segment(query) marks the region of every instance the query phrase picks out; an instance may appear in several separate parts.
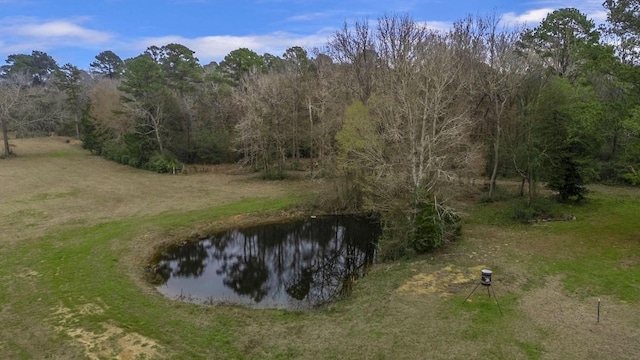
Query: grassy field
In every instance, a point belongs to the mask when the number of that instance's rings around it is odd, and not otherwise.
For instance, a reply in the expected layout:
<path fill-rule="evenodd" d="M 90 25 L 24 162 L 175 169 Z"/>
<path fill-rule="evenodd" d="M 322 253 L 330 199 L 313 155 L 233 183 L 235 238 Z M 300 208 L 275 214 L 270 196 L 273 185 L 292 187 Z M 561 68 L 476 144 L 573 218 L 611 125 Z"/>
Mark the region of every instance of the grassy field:
<path fill-rule="evenodd" d="M 13 140 L 17 157 L 0 161 L 0 354 L 2 359 L 222 359 L 227 358 L 320 359 L 637 359 L 640 354 L 640 190 L 596 187 L 585 205 L 558 207 L 557 211 L 576 217 L 573 221 L 545 222 L 519 226 L 510 221 L 511 203 L 467 204 L 463 239 L 441 251 L 414 260 L 375 265 L 368 276 L 358 281 L 351 296 L 320 311 L 299 313 L 279 310 L 251 310 L 238 307 L 193 305 L 165 299 L 144 281 L 144 267 L 156 248 L 168 242 L 197 237 L 210 231 L 295 214 L 297 207 L 326 187 L 323 183 L 300 181 L 267 182 L 236 174 L 231 167 L 192 175 L 159 175 L 114 164 L 88 154 L 77 145 L 58 138 Z M 493 282 L 503 314 L 482 286 L 463 304 L 478 282 L 481 268 L 494 270 Z M 598 298 L 601 302 L 600 323 L 596 322 Z"/>

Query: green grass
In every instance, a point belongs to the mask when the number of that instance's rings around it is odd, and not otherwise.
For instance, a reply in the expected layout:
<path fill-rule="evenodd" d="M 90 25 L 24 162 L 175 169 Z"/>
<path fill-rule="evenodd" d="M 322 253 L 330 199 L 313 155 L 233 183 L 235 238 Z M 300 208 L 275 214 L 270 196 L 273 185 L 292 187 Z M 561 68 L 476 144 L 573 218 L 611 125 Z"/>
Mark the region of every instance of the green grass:
<path fill-rule="evenodd" d="M 614 261 L 595 255 L 581 257 L 581 261 L 558 261 L 548 265 L 546 271 L 550 274 L 564 274 L 563 282 L 567 290 L 580 296 L 585 297 L 595 297 L 608 295 L 612 295 L 623 301 L 635 303 L 639 302 L 640 290 L 640 286 L 638 280 L 640 277 L 640 270 L 637 265 L 632 268 L 627 268 L 621 267 L 619 261 Z M 620 255 L 619 258 L 624 260 L 625 256 Z"/>
<path fill-rule="evenodd" d="M 550 242 L 547 246 L 550 251 L 536 256 L 529 268 L 533 273 L 541 269 L 544 276 L 562 275 L 565 288 L 570 292 L 585 297 L 591 296 L 612 295 L 623 301 L 640 302 L 640 228 L 639 223 L 640 197 L 625 195 L 612 196 L 593 191 L 583 203 L 552 204 L 553 213 L 576 216 L 574 221 L 554 221 L 542 224 L 518 224 L 512 217 L 513 212 L 520 204 L 521 200 L 512 198 L 501 202 L 483 203 L 474 208 L 473 216 L 467 221 L 467 225 L 491 225 L 519 232 L 527 232 L 534 237 L 538 236 L 540 242 Z"/>
<path fill-rule="evenodd" d="M 48 154 L 49 157 L 56 158 L 65 158 L 70 156 L 73 155 L 72 152 L 68 151 L 56 151 Z"/>
<path fill-rule="evenodd" d="M 74 157 L 78 155 L 78 152 L 70 150 L 59 150 L 57 151 L 44 152 L 38 153 L 22 154 L 18 155 L 23 158 L 29 158 L 33 159 L 40 158 L 57 158 L 57 159 Z"/>
<path fill-rule="evenodd" d="M 51 214 L 39 210 L 25 209 L 14 212 L 4 219 L 5 223 L 12 226 L 21 227 L 29 227 L 36 226 L 40 222 L 51 218 Z"/>
<path fill-rule="evenodd" d="M 522 342 L 518 343 L 519 347 L 524 351 L 528 359 L 529 359 L 533 360 L 540 359 L 544 352 L 544 350 L 539 344 L 531 343 Z"/>
<path fill-rule="evenodd" d="M 173 229 L 177 227 L 183 227 L 196 222 L 224 218 L 238 214 L 245 215 L 257 215 L 284 210 L 302 202 L 304 197 L 293 195 L 274 199 L 254 198 L 247 198 L 240 202 L 225 206 L 219 207 L 215 207 L 203 210 L 197 210 L 179 213 L 171 212 L 166 212 L 149 219 L 151 224 L 161 227 L 163 229 Z"/>
<path fill-rule="evenodd" d="M 187 358 L 208 358 L 217 354 L 240 358 L 240 354 L 233 344 L 237 329 L 244 321 L 232 314 L 185 303 L 178 303 L 156 296 L 145 296 L 127 272 L 119 266 L 120 260 L 128 250 L 125 241 L 141 235 L 141 232 L 152 228 L 164 230 L 185 227 L 201 221 L 213 221 L 236 214 L 255 215 L 286 209 L 299 202 L 299 197 L 292 196 L 273 200 L 258 198 L 248 199 L 225 206 L 182 213 L 164 213 L 153 217 L 130 219 L 110 222 L 86 228 L 80 228 L 62 232 L 54 232 L 37 241 L 37 247 L 32 244 L 22 246 L 4 257 L 0 270 L 0 278 L 9 292 L 0 292 L 0 302 L 11 306 L 13 312 L 47 320 L 51 326 L 60 326 L 64 319 L 51 313 L 61 306 L 75 312 L 72 325 L 98 334 L 105 329 L 100 324 L 107 322 L 168 344 L 176 352 Z M 108 304 L 100 314 L 79 314 L 78 309 L 87 304 Z M 19 344 L 8 342 L 17 357 L 25 350 Z M 211 321 L 193 324 L 194 314 L 198 317 L 211 315 Z M 19 273 L 36 274 L 23 281 L 13 281 Z M 216 349 L 207 355 L 202 349 Z"/>
<path fill-rule="evenodd" d="M 612 295 L 623 301 L 636 303 L 640 301 L 640 230 L 638 224 L 638 212 L 640 208 L 640 197 L 609 197 L 593 193 L 591 198 L 584 206 L 574 206 L 570 208 L 576 215 L 576 221 L 554 223 L 548 226 L 546 231 L 558 238 L 558 248 L 565 250 L 554 256 L 547 255 L 539 260 L 537 265 L 541 265 L 547 275 L 564 275 L 563 282 L 567 290 L 578 295 L 586 297 L 590 296 L 595 297 L 606 295 Z"/>
<path fill-rule="evenodd" d="M 470 236 L 438 252 L 419 258 L 374 266 L 367 276 L 356 281 L 352 295 L 315 312 L 291 312 L 280 310 L 252 310 L 230 306 L 203 306 L 173 301 L 154 292 L 150 285 L 141 285 L 126 261 L 144 242 L 144 236 L 189 236 L 191 228 L 233 224 L 228 220 L 238 216 L 249 219 L 290 210 L 307 200 L 303 197 L 292 195 L 275 198 L 248 198 L 232 204 L 185 212 L 167 212 L 152 216 L 123 219 L 87 227 L 53 228 L 44 237 L 13 246 L 0 263 L 0 313 L 4 322 L 0 328 L 0 351 L 8 359 L 51 358 L 83 358 L 83 350 L 60 327 L 80 329 L 97 336 L 106 333 L 111 326 L 158 341 L 169 358 L 201 359 L 218 358 L 252 358 L 285 359 L 310 358 L 341 359 L 448 358 L 537 359 L 558 357 L 556 345 L 564 330 L 546 326 L 522 308 L 530 294 L 544 287 L 547 276 L 560 276 L 574 306 L 586 297 L 610 296 L 634 305 L 640 298 L 640 236 L 637 215 L 640 210 L 640 197 L 596 192 L 584 205 L 557 205 L 558 213 L 575 215 L 577 220 L 524 225 L 512 221 L 513 203 L 508 200 L 477 205 L 465 225 Z M 487 264 L 495 271 L 501 314 L 494 297 L 488 297 L 486 287 L 479 287 L 468 302 L 462 303 L 475 284 L 462 284 L 448 297 L 437 294 L 401 293 L 397 289 L 417 274 L 430 274 L 451 264 L 461 268 Z M 496 260 L 467 256 L 505 242 L 510 243 Z M 531 277 L 515 285 L 500 283 L 502 274 L 518 274 L 521 268 Z M 559 343 L 570 353 L 591 345 L 584 343 Z M 622 341 L 625 348 L 633 348 L 636 339 L 627 340 L 613 336 L 607 341 Z M 100 311 L 83 311 L 89 304 Z M 116 347 L 119 337 L 108 340 Z M 144 258 L 136 266 L 145 267 Z M 23 217 L 42 215 L 24 213 Z"/>
<path fill-rule="evenodd" d="M 81 189 L 74 189 L 74 190 L 66 192 L 56 193 L 44 193 L 35 195 L 28 199 L 28 201 L 43 201 L 47 200 L 64 198 L 69 197 L 76 197 L 81 193 Z"/>

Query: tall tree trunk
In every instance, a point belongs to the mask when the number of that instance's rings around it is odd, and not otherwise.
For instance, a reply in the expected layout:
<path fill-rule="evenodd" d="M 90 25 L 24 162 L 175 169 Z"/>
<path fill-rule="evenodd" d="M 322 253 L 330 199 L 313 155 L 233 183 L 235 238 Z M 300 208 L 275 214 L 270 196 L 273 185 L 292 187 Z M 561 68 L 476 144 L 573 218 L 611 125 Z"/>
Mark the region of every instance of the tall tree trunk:
<path fill-rule="evenodd" d="M 159 129 L 158 127 L 155 127 L 154 130 L 156 138 L 159 148 L 160 153 L 162 154 L 164 151 L 162 142 L 160 134 Z"/>
<path fill-rule="evenodd" d="M 293 100 L 297 103 L 294 103 L 294 109 L 292 115 L 293 129 L 292 144 L 293 148 L 292 150 L 295 163 L 298 164 L 300 156 L 299 155 L 299 146 L 298 131 L 299 133 L 298 126 L 298 111 L 297 98 Z"/>
<path fill-rule="evenodd" d="M 8 132 L 6 124 L 6 120 L 2 120 L 2 131 L 4 146 L 4 155 L 5 157 L 9 157 L 11 153 L 10 150 L 8 138 Z"/>
<path fill-rule="evenodd" d="M 611 160 L 615 160 L 617 155 L 618 141 L 618 132 L 616 131 L 615 130 L 612 141 Z"/>
<path fill-rule="evenodd" d="M 76 113 L 75 117 L 75 121 L 76 139 L 80 140 L 80 136 L 79 123 L 78 116 Z"/>
<path fill-rule="evenodd" d="M 162 109 L 160 108 L 161 104 L 158 104 L 155 109 L 155 114 L 151 114 L 151 119 L 154 133 L 158 144 L 159 150 L 161 154 L 164 153 L 164 149 L 160 131 L 161 131 L 162 113 Z"/>
<path fill-rule="evenodd" d="M 311 169 L 311 178 L 313 178 L 314 174 L 314 164 L 315 162 L 313 156 L 314 156 L 313 145 L 313 138 L 315 134 L 313 132 L 313 116 L 312 110 L 311 99 L 312 98 L 308 97 L 308 106 L 310 125 L 310 134 L 309 139 L 310 143 L 309 150 L 309 154 Z"/>
<path fill-rule="evenodd" d="M 494 147 L 494 160 L 492 173 L 490 183 L 489 194 L 489 198 L 491 198 L 494 192 L 495 188 L 498 167 L 499 157 L 499 152 L 500 136 L 501 130 L 499 120 L 497 120 L 496 133 L 494 144 L 493 149 Z"/>

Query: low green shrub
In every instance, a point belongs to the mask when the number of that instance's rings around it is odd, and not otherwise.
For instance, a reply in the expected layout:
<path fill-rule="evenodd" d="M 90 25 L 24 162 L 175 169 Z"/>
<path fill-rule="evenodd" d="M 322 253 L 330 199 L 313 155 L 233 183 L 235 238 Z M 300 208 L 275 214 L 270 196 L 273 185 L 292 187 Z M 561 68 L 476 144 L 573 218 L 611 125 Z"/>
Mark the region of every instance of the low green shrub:
<path fill-rule="evenodd" d="M 622 180 L 623 179 L 629 184 L 633 186 L 639 186 L 640 184 L 640 174 L 635 170 L 633 166 L 629 166 L 630 172 L 625 173 L 621 175 Z"/>
<path fill-rule="evenodd" d="M 454 210 L 440 204 L 429 201 L 426 201 L 419 204 L 419 209 L 410 232 L 410 246 L 418 253 L 423 253 L 443 246 L 446 242 L 454 240 L 461 232 L 460 216 Z"/>
<path fill-rule="evenodd" d="M 283 180 L 287 179 L 287 175 L 285 171 L 277 169 L 270 168 L 265 170 L 261 173 L 260 178 L 264 180 Z"/>
<path fill-rule="evenodd" d="M 528 204 L 526 199 L 516 199 L 513 203 L 511 218 L 515 221 L 525 223 L 542 219 L 554 219 L 558 217 L 557 208 L 557 203 L 554 199 L 547 197 L 537 197 L 532 200 L 531 204 Z"/>
<path fill-rule="evenodd" d="M 428 200 L 420 202 L 417 206 L 417 212 L 413 218 L 407 216 L 405 212 L 399 209 L 392 211 L 383 215 L 384 228 L 379 245 L 378 257 L 384 261 L 391 261 L 428 252 L 441 247 L 459 237 L 461 233 L 461 219 L 457 212 L 443 205 Z"/>
<path fill-rule="evenodd" d="M 160 154 L 157 153 L 153 155 L 145 165 L 145 168 L 152 171 L 160 173 L 175 173 L 177 168 L 181 166 L 177 159 L 171 152 L 165 151 L 164 153 Z"/>
<path fill-rule="evenodd" d="M 508 188 L 499 185 L 495 185 L 493 193 L 490 198 L 489 193 L 489 186 L 488 184 L 484 187 L 485 193 L 479 198 L 478 202 L 482 204 L 483 203 L 488 203 L 505 201 L 514 197 L 515 195 L 514 193 L 510 192 Z"/>

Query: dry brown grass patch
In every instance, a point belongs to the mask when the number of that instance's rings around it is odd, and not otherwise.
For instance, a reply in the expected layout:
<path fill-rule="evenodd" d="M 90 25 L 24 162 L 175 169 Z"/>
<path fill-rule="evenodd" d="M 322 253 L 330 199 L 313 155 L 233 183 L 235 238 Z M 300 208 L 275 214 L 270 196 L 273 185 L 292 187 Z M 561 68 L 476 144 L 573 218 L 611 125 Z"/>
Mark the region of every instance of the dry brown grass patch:
<path fill-rule="evenodd" d="M 108 221 L 141 216 L 149 216 L 168 211 L 179 212 L 207 208 L 232 203 L 248 197 L 276 197 L 290 192 L 291 184 L 275 182 L 253 181 L 250 175 L 234 175 L 223 172 L 204 173 L 189 175 L 162 175 L 117 164 L 89 154 L 77 144 L 67 143 L 55 137 L 34 139 L 16 139 L 16 157 L 2 161 L 0 175 L 0 218 L 9 220 L 0 222 L 0 245 L 14 244 L 24 239 L 40 237 L 49 229 L 61 226 L 89 226 Z M 242 183 L 240 192 L 238 182 Z"/>
<path fill-rule="evenodd" d="M 437 270 L 427 273 L 421 272 L 413 276 L 396 290 L 400 293 L 410 293 L 426 295 L 431 294 L 437 294 L 443 296 L 449 296 L 458 291 L 460 285 L 468 284 L 475 280 L 479 280 L 478 274 L 487 266 L 481 265 L 466 268 L 462 268 L 451 264 Z"/>
<path fill-rule="evenodd" d="M 105 310 L 97 304 L 88 303 L 82 305 L 75 311 L 60 305 L 52 310 L 53 314 L 52 321 L 56 330 L 67 335 L 72 338 L 74 342 L 83 347 L 85 356 L 92 360 L 98 360 L 106 358 L 114 358 L 123 360 L 144 358 L 149 359 L 156 359 L 165 358 L 166 350 L 154 340 L 132 332 L 127 332 L 123 329 L 110 323 L 99 323 L 104 331 L 96 332 L 85 329 L 77 325 L 77 317 L 81 315 L 102 314 Z"/>

